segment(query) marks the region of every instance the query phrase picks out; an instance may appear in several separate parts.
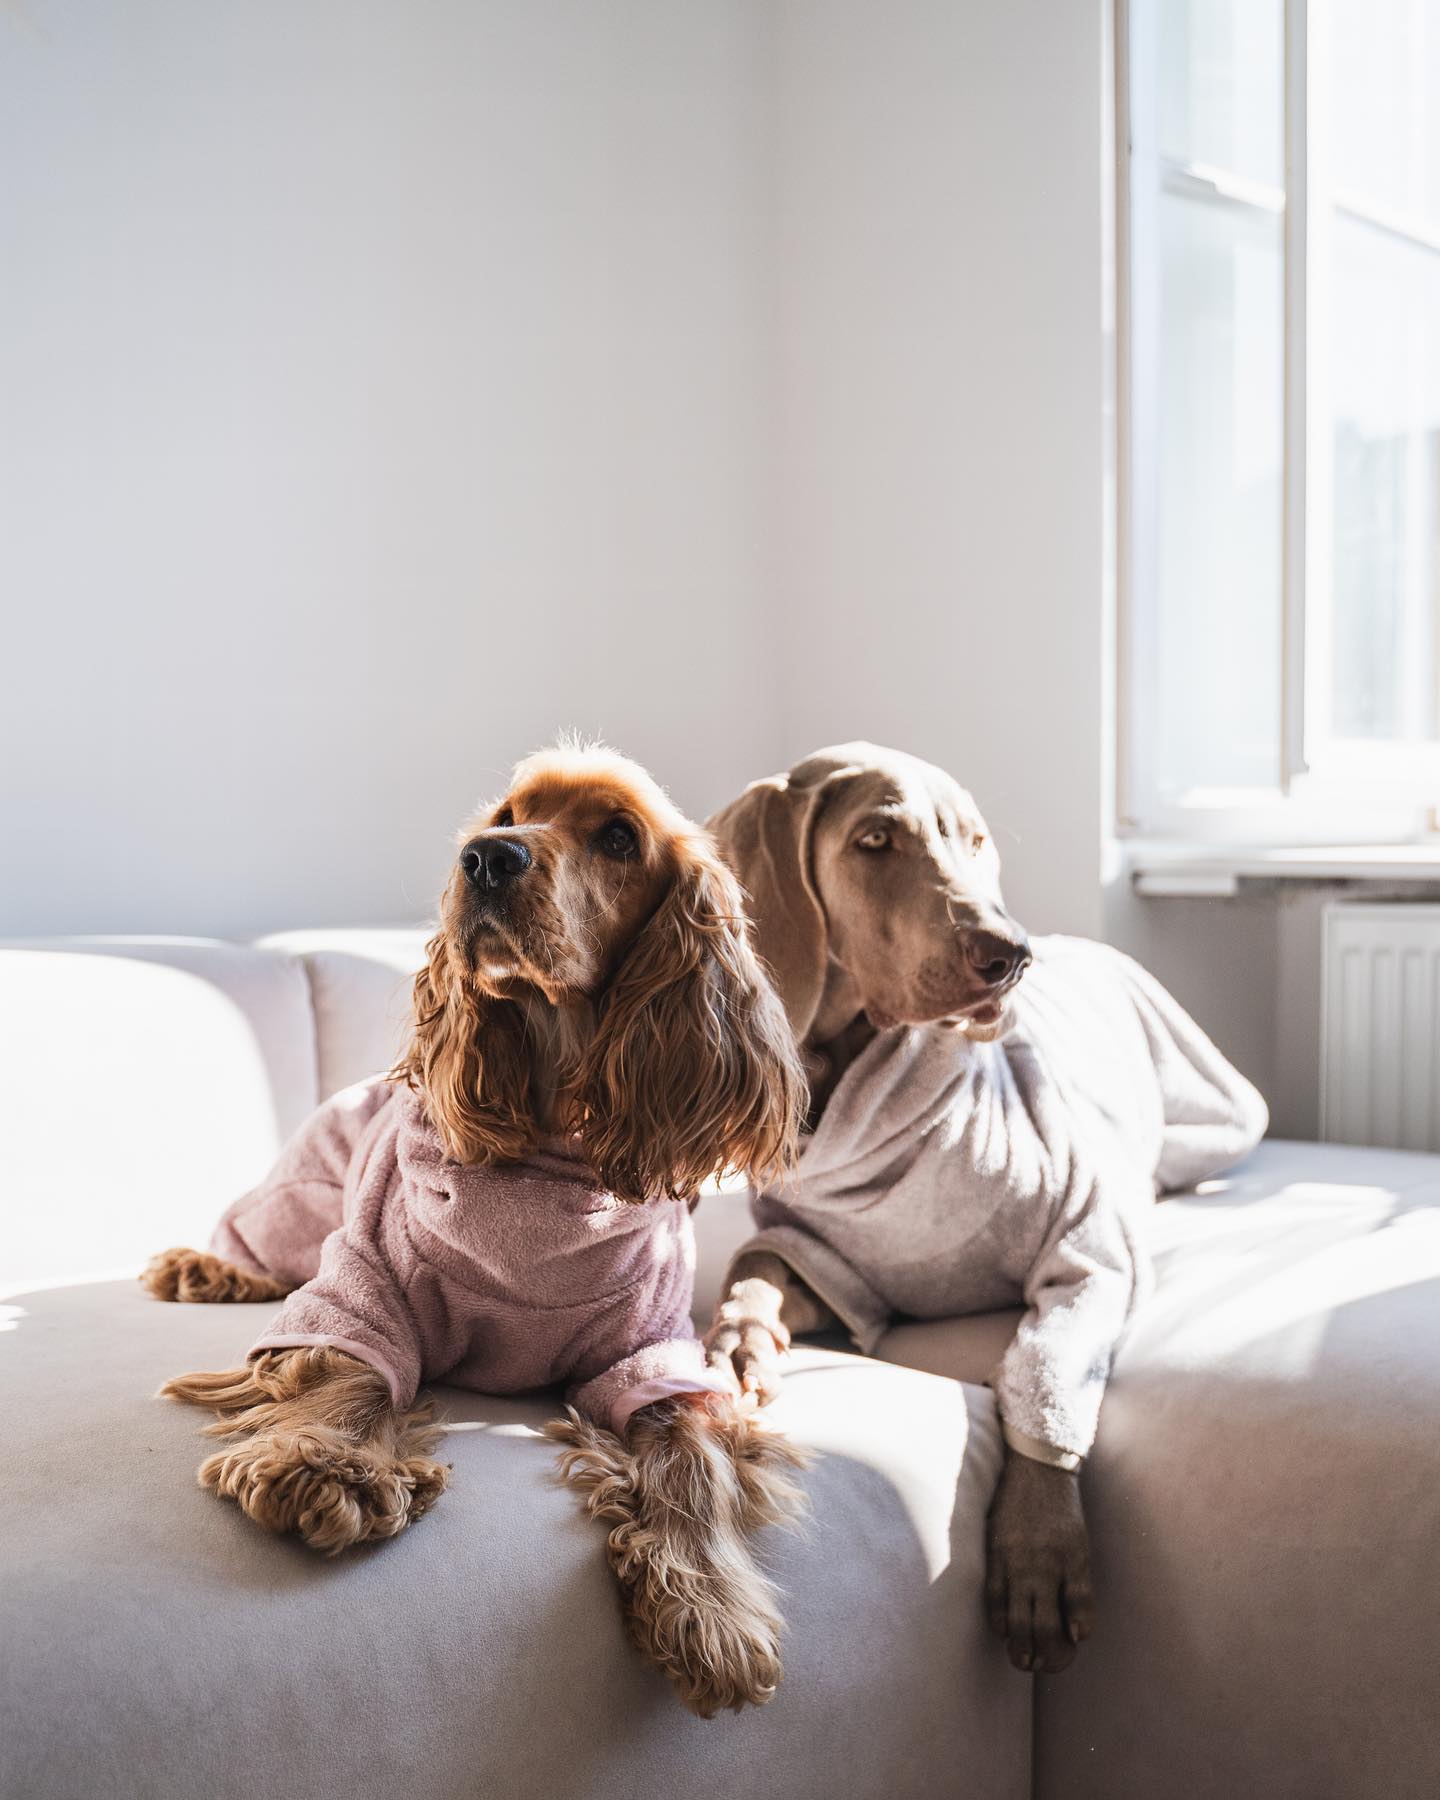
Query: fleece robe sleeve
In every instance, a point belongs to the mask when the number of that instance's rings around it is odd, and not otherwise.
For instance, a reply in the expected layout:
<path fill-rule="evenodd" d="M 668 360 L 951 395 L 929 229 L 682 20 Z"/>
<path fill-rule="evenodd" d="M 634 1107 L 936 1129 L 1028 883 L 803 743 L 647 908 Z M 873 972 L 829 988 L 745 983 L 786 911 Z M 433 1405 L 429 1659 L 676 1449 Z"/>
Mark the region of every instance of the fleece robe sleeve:
<path fill-rule="evenodd" d="M 567 1400 L 589 1419 L 622 1435 L 631 1416 L 642 1407 L 682 1394 L 735 1393 L 734 1381 L 710 1366 L 691 1322 L 693 1237 L 687 1208 L 680 1202 L 651 1202 L 645 1211 L 654 1224 L 627 1234 L 627 1240 L 639 1253 L 638 1278 L 626 1282 L 609 1302 L 595 1307 L 580 1324 L 561 1357 L 567 1380 Z M 628 1217 L 638 1222 L 643 1215 L 633 1211 Z"/>
<path fill-rule="evenodd" d="M 1044 1241 L 1023 1283 L 1026 1313 L 992 1380 L 1007 1444 L 1023 1455 L 1061 1467 L 1076 1469 L 1093 1444 L 1114 1351 L 1145 1282 L 1146 1261 L 1127 1218 L 1126 1188 L 1145 1183 L 1119 1157 L 1104 1176 L 1085 1159 L 1072 1165 Z M 1129 1195 L 1131 1217 L 1142 1196 Z"/>
<path fill-rule="evenodd" d="M 622 1436 L 630 1417 L 640 1408 L 661 1400 L 686 1394 L 734 1392 L 733 1387 L 707 1363 L 702 1344 L 691 1335 L 644 1345 L 592 1378 L 572 1385 L 566 1397 L 586 1417 Z"/>
<path fill-rule="evenodd" d="M 423 1350 L 420 1330 L 402 1289 L 380 1246 L 365 1230 L 363 1217 L 331 1233 L 322 1246 L 319 1270 L 315 1278 L 291 1294 L 265 1334 L 251 1347 L 251 1356 L 266 1350 L 328 1345 L 371 1365 L 386 1378 L 396 1408 L 407 1409 L 414 1401 L 422 1375 Z"/>
<path fill-rule="evenodd" d="M 258 1186 L 230 1205 L 213 1232 L 211 1252 L 241 1267 L 295 1284 L 310 1280 L 318 1272 L 322 1244 L 342 1222 L 344 1182 L 352 1158 L 378 1113 L 393 1103 L 394 1087 L 386 1077 L 378 1077 L 337 1092 L 311 1115 L 285 1145 L 274 1167 Z"/>

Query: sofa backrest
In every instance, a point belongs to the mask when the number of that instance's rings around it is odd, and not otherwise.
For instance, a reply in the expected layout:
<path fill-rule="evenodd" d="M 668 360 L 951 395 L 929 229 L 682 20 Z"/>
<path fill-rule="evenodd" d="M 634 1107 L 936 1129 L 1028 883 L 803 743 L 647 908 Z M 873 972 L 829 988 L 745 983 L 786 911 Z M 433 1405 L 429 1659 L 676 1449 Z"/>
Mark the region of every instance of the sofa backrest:
<path fill-rule="evenodd" d="M 178 938 L 53 939 L 0 942 L 0 1290 L 135 1272 L 151 1254 L 174 1244 L 204 1245 L 221 1209 L 263 1175 L 283 1142 L 323 1096 L 392 1062 L 403 1038 L 411 974 L 422 957 L 425 932 L 414 930 L 291 933 L 251 945 Z"/>
<path fill-rule="evenodd" d="M 307 973 L 313 1014 L 318 1095 L 320 1099 L 393 1064 L 407 1039 L 413 976 L 422 963 L 428 932 L 419 929 L 313 930 L 276 934 L 259 941 L 257 948 L 300 961 Z"/>
<path fill-rule="evenodd" d="M 0 1298 L 38 1286 L 134 1274 L 153 1253 L 174 1245 L 204 1246 L 223 1207 L 262 1178 L 284 1141 L 322 1098 L 391 1064 L 405 1041 L 413 974 L 423 959 L 426 931 L 416 928 L 290 932 L 245 945 L 203 939 L 133 938 L 0 941 Z M 697 1211 L 696 1315 L 708 1321 L 730 1257 L 750 1231 L 748 1204 L 740 1187 L 708 1195 Z"/>

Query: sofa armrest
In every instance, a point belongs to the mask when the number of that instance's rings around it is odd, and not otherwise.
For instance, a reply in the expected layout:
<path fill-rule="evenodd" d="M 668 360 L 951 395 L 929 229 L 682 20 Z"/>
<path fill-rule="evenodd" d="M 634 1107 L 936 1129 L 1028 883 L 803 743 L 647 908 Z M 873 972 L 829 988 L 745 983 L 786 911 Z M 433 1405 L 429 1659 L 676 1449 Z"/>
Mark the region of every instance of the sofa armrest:
<path fill-rule="evenodd" d="M 4 1205 L 0 1209 L 0 1289 L 135 1272 L 152 1253 L 176 1243 L 204 1244 L 224 1205 L 262 1177 L 283 1141 L 317 1103 L 313 1024 L 304 970 L 295 959 L 277 952 L 198 939 L 95 938 L 0 942 L 0 1143 L 5 1144 Z"/>

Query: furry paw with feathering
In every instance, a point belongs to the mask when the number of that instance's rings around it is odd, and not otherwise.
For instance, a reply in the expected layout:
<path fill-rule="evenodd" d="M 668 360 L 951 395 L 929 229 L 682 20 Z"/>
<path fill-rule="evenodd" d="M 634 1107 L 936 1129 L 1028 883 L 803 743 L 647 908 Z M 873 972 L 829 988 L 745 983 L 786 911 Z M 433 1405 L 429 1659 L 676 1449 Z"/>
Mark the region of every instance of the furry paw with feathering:
<path fill-rule="evenodd" d="M 185 1303 L 239 1303 L 283 1299 L 291 1290 L 290 1285 L 242 1268 L 208 1252 L 178 1246 L 155 1255 L 139 1276 L 140 1284 L 158 1300 Z"/>
<path fill-rule="evenodd" d="M 571 1412 L 546 1428 L 546 1435 L 562 1446 L 561 1476 L 582 1493 L 589 1514 L 608 1526 L 607 1554 L 620 1586 L 627 1630 L 633 1645 L 667 1675 L 683 1702 L 701 1717 L 770 1700 L 782 1679 L 781 1620 L 773 1587 L 755 1563 L 746 1534 L 762 1525 L 793 1520 L 805 1510 L 804 1494 L 791 1476 L 809 1457 L 727 1396 L 665 1400 L 636 1412 L 623 1439 Z"/>

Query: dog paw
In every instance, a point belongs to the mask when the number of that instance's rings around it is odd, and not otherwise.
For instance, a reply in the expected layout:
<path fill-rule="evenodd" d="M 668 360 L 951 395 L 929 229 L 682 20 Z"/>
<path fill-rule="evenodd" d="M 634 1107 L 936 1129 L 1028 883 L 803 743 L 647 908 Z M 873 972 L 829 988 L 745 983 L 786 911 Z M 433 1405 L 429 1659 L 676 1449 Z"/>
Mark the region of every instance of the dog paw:
<path fill-rule="evenodd" d="M 1087 1536 L 1075 1474 L 1017 1456 L 1009 1456 L 989 1519 L 986 1606 L 990 1627 L 1004 1640 L 1012 1666 L 1025 1673 L 1056 1673 L 1068 1667 L 1093 1626 L 1094 1609 Z"/>
<path fill-rule="evenodd" d="M 147 1292 L 159 1300 L 183 1303 L 213 1303 L 258 1301 L 283 1298 L 289 1288 L 269 1277 L 244 1270 L 212 1254 L 178 1246 L 153 1257 L 138 1279 Z"/>
<path fill-rule="evenodd" d="M 395 1465 L 399 1479 L 409 1489 L 408 1523 L 413 1523 L 428 1513 L 449 1485 L 450 1468 L 427 1457 L 415 1456 L 402 1459 Z"/>
<path fill-rule="evenodd" d="M 449 1483 L 447 1467 L 423 1456 L 397 1457 L 346 1442 L 335 1432 L 301 1431 L 255 1438 L 209 1457 L 199 1471 L 200 1484 L 223 1498 L 234 1500 L 253 1521 L 270 1531 L 296 1534 L 310 1547 L 328 1556 L 368 1541 L 393 1537 L 429 1510 Z"/>
<path fill-rule="evenodd" d="M 732 1586 L 718 1569 L 672 1569 L 657 1581 L 653 1569 L 625 1594 L 627 1629 L 634 1647 L 665 1672 L 683 1703 L 700 1717 L 711 1718 L 718 1712 L 766 1704 L 776 1691 L 784 1674 L 780 1651 L 780 1620 L 751 1581 Z"/>
<path fill-rule="evenodd" d="M 781 1356 L 789 1344 L 789 1333 L 779 1318 L 777 1291 L 768 1282 L 753 1280 L 734 1283 L 728 1298 L 718 1307 L 715 1320 L 703 1339 L 708 1364 L 736 1387 L 741 1395 L 753 1395 L 758 1405 L 767 1405 L 779 1396 L 782 1384 Z"/>
<path fill-rule="evenodd" d="M 1011 1664 L 1022 1673 L 1049 1674 L 1061 1672 L 1073 1662 L 1079 1645 L 1089 1633 L 1093 1604 L 1087 1567 L 1054 1553 L 1001 1554 L 998 1558 L 992 1551 L 991 1573 L 987 1589 L 987 1608 L 993 1630 L 1004 1639 Z"/>

